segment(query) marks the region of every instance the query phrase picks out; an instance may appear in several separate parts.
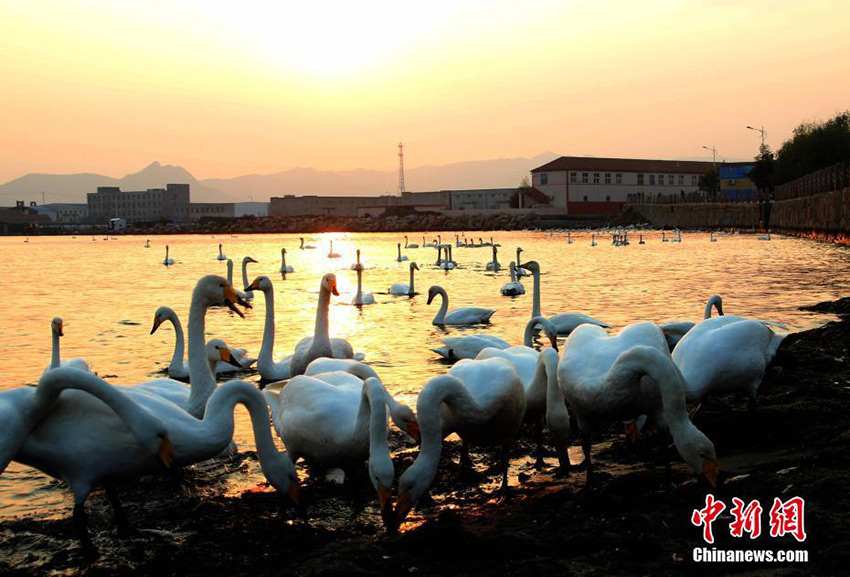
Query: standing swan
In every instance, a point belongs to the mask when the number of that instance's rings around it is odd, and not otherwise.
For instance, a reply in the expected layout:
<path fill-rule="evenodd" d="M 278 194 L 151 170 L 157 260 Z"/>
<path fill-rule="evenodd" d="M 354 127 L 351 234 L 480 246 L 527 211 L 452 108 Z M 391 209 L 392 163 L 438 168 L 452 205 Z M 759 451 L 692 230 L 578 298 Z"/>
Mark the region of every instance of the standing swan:
<path fill-rule="evenodd" d="M 586 315 L 577 313 L 562 313 L 549 318 L 557 330 L 559 335 L 567 335 L 581 324 L 590 324 L 606 328 L 611 328 L 610 325 Z M 530 271 L 533 276 L 533 308 L 531 318 L 541 316 L 541 292 L 540 269 L 539 264 L 535 261 L 530 261 L 520 266 Z"/>
<path fill-rule="evenodd" d="M 489 323 L 491 317 L 496 311 L 491 309 L 487 309 L 478 307 L 467 307 L 454 310 L 447 314 L 448 306 L 448 296 L 445 290 L 441 286 L 434 285 L 429 288 L 427 304 L 430 305 L 434 298 L 438 295 L 442 297 L 442 303 L 440 308 L 433 320 L 431 324 L 438 325 L 468 325 Z"/>
<path fill-rule="evenodd" d="M 169 247 L 170 246 L 166 245 L 166 253 L 165 258 L 162 264 L 166 265 L 167 266 L 175 264 L 174 259 L 170 258 L 169 255 Z"/>
<path fill-rule="evenodd" d="M 410 262 L 410 284 L 398 283 L 393 284 L 389 289 L 389 294 L 396 296 L 405 296 L 412 297 L 416 295 L 414 281 L 414 271 L 419 269 L 418 265 L 414 262 Z"/>
<path fill-rule="evenodd" d="M 399 262 L 407 261 L 408 259 L 407 255 L 402 255 L 401 250 L 401 243 L 397 243 L 397 248 L 398 252 L 396 261 Z"/>
<path fill-rule="evenodd" d="M 509 452 L 522 421 L 525 410 L 525 396 L 522 382 L 511 364 L 503 359 L 482 360 L 464 360 L 455 365 L 448 374 L 432 378 L 419 394 L 417 402 L 417 418 L 421 435 L 421 448 L 415 462 L 400 476 L 395 524 L 400 524 L 433 482 L 439 463 L 443 439 L 451 433 L 458 433 L 465 445 L 498 446 L 500 450 L 502 477 L 501 494 L 507 494 Z M 464 450 L 462 461 L 468 461 L 468 453 Z"/>
<path fill-rule="evenodd" d="M 503 286 L 500 291 L 503 296 L 516 296 L 525 294 L 525 289 L 521 282 L 517 278 L 517 274 L 516 264 L 512 261 L 509 266 L 511 281 Z"/>
<path fill-rule="evenodd" d="M 294 268 L 290 265 L 286 265 L 286 257 L 287 249 L 282 247 L 281 252 L 281 265 L 280 272 L 284 274 L 286 273 L 290 273 L 294 272 Z M 247 280 L 244 286 L 248 286 Z"/>
<path fill-rule="evenodd" d="M 331 259 L 340 258 L 340 254 L 334 252 L 333 247 L 333 242 L 331 239 L 330 243 L 329 254 L 328 252 L 327 258 L 333 258 Z"/>
<path fill-rule="evenodd" d="M 61 360 L 60 347 L 60 339 L 64 334 L 64 327 L 63 320 L 59 317 L 55 317 L 51 322 L 52 344 L 52 354 L 50 363 L 44 372 L 62 366 L 66 366 L 80 369 L 89 372 L 91 371 L 90 366 L 86 361 L 80 358 L 76 358 L 66 361 Z"/>
<path fill-rule="evenodd" d="M 357 249 L 357 261 L 356 265 L 357 281 L 357 291 L 352 302 L 353 305 L 362 305 L 375 304 L 375 299 L 373 293 L 363 293 L 362 288 L 362 283 L 363 267 L 360 263 L 360 249 Z"/>
<path fill-rule="evenodd" d="M 575 413 L 581 433 L 586 465 L 586 480 L 588 485 L 592 485 L 591 434 L 593 428 L 602 422 L 632 420 L 642 415 L 653 415 L 668 426 L 679 454 L 696 472 L 704 475 L 711 485 L 715 487 L 719 471 L 714 446 L 708 438 L 693 425 L 688 416 L 683 390 L 684 382 L 682 375 L 672 360 L 660 329 L 652 323 L 638 323 L 624 328 L 616 337 L 608 336 L 602 328 L 590 325 L 579 327 L 568 339 L 558 369 L 559 385 L 564 396 Z"/>

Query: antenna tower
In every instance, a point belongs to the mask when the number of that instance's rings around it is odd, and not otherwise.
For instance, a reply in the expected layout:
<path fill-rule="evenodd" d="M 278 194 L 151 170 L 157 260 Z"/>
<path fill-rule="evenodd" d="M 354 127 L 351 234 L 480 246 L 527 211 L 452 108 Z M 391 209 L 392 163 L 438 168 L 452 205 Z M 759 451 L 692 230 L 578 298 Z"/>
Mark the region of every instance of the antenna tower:
<path fill-rule="evenodd" d="M 403 143 L 399 142 L 398 147 L 399 151 L 398 154 L 399 158 L 398 179 L 398 192 L 400 196 L 406 192 L 404 176 L 403 151 Z"/>

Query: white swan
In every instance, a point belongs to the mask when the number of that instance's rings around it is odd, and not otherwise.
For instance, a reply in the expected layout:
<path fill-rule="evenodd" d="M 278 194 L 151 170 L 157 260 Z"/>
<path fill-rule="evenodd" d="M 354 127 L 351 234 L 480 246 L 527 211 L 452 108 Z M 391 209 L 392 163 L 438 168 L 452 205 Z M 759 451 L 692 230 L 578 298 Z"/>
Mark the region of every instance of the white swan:
<path fill-rule="evenodd" d="M 165 306 L 161 306 L 156 310 L 150 335 L 153 335 L 164 322 L 171 322 L 175 331 L 175 345 L 171 360 L 167 369 L 167 375 L 173 379 L 186 380 L 190 378 L 190 366 L 188 361 L 183 360 L 185 346 L 183 329 L 179 318 L 172 308 Z M 248 357 L 246 349 L 234 348 L 228 348 L 239 367 L 228 361 L 221 361 L 216 364 L 215 369 L 216 374 L 230 373 L 242 369 L 248 368 L 255 363 L 258 359 Z M 190 318 L 193 316 L 190 311 Z"/>
<path fill-rule="evenodd" d="M 517 278 L 517 273 L 516 264 L 512 260 L 509 266 L 511 281 L 505 284 L 500 290 L 501 294 L 504 296 L 516 296 L 525 294 L 525 289 L 522 283 Z"/>
<path fill-rule="evenodd" d="M 710 234 L 710 242 L 717 242 L 717 239 L 713 231 L 711 231 Z"/>
<path fill-rule="evenodd" d="M 448 306 L 448 296 L 445 290 L 441 286 L 434 285 L 429 288 L 427 304 L 430 305 L 434 298 L 439 294 L 442 298 L 442 303 L 440 308 L 433 320 L 431 324 L 438 325 L 468 325 L 489 323 L 491 317 L 496 311 L 491 309 L 487 309 L 478 307 L 467 307 L 453 310 L 447 314 Z"/>
<path fill-rule="evenodd" d="M 719 470 L 714 446 L 708 438 L 693 425 L 688 416 L 683 390 L 684 379 L 672 360 L 662 333 L 656 325 L 646 322 L 627 326 L 616 336 L 608 336 L 601 327 L 590 325 L 579 326 L 568 338 L 558 369 L 559 384 L 562 392 L 576 416 L 582 438 L 582 448 L 585 456 L 587 485 L 592 485 L 591 436 L 593 428 L 604 422 L 633 420 L 642 415 L 655 415 L 658 422 L 668 426 L 678 453 L 696 472 L 704 475 L 712 486 L 716 485 Z"/>
<path fill-rule="evenodd" d="M 419 248 L 419 245 L 414 243 L 409 243 L 408 241 L 408 237 L 404 235 L 405 241 L 405 249 L 412 249 Z"/>
<path fill-rule="evenodd" d="M 448 374 L 432 378 L 419 394 L 417 402 L 417 416 L 422 440 L 419 454 L 414 462 L 400 477 L 398 489 L 399 498 L 396 513 L 396 524 L 400 524 L 433 482 L 439 463 L 443 439 L 451 433 L 458 433 L 465 445 L 498 446 L 500 450 L 502 477 L 501 494 L 507 492 L 509 452 L 522 421 L 525 410 L 525 396 L 522 382 L 511 364 L 503 359 L 495 358 L 483 360 L 464 360 L 455 365 Z"/>
<path fill-rule="evenodd" d="M 226 265 L 227 273 L 227 283 L 234 287 L 233 282 L 233 269 L 234 267 L 232 259 L 227 259 Z M 244 300 L 248 300 L 247 293 L 237 289 L 236 292 L 239 297 Z"/>
<path fill-rule="evenodd" d="M 328 252 L 327 258 L 339 258 L 342 256 L 339 254 L 334 252 L 333 247 L 333 242 L 331 239 L 330 243 L 329 254 Z"/>
<path fill-rule="evenodd" d="M 41 470 L 68 483 L 74 495 L 74 520 L 85 548 L 93 550 L 87 532 L 83 502 L 96 485 L 104 485 L 115 510 L 120 529 L 128 528 L 114 489 L 115 483 L 162 471 L 162 463 L 184 466 L 206 460 L 221 454 L 230 444 L 234 431 L 233 408 L 239 402 L 247 407 L 251 418 L 261 466 L 266 477 L 276 488 L 298 502 L 297 478 L 293 464 L 286 454 L 277 452 L 270 433 L 267 405 L 261 393 L 245 381 L 232 381 L 217 389 L 210 398 L 203 420 L 199 420 L 167 400 L 134 387 L 114 387 L 92 374 L 73 369 L 61 368 L 44 375 L 39 386 L 73 386 L 97 395 L 73 391 L 66 392 L 54 403 L 49 414 L 21 438 L 13 439 L 14 460 Z M 158 419 L 162 426 L 151 425 L 151 419 Z"/>
<path fill-rule="evenodd" d="M 384 388 L 377 378 L 371 377 L 364 381 L 354 378 L 360 387 L 339 387 L 312 376 L 298 375 L 290 380 L 279 392 L 266 388 L 264 393 L 272 409 L 274 426 L 294 463 L 301 457 L 310 465 L 325 468 L 340 468 L 350 473 L 368 460 L 369 477 L 377 494 L 382 516 L 386 522 L 391 519 L 392 507 L 391 489 L 394 481 L 394 469 L 388 445 L 387 413 L 387 401 Z"/>
<path fill-rule="evenodd" d="M 257 263 L 258 261 L 249 256 L 245 256 L 242 260 L 242 287 L 248 287 L 247 265 L 250 263 Z M 252 300 L 254 296 L 252 291 L 246 290 L 243 298 L 246 300 Z"/>
<path fill-rule="evenodd" d="M 401 243 L 398 243 L 397 246 L 398 253 L 397 256 L 396 261 L 399 262 L 407 261 L 408 259 L 407 255 L 402 255 L 401 250 Z"/>
<path fill-rule="evenodd" d="M 572 244 L 573 242 L 571 238 L 571 233 L 572 232 L 568 231 L 567 240 L 567 244 Z"/>
<path fill-rule="evenodd" d="M 414 271 L 419 269 L 418 265 L 414 262 L 410 262 L 410 284 L 398 283 L 394 283 L 388 290 L 389 294 L 396 296 L 405 296 L 412 297 L 416 295 L 414 281 Z"/>
<path fill-rule="evenodd" d="M 423 234 L 423 240 L 422 247 L 424 247 L 435 248 L 437 245 L 436 241 L 432 243 L 427 243 L 425 239 L 425 237 Z"/>
<path fill-rule="evenodd" d="M 175 264 L 174 258 L 170 258 L 169 253 L 169 247 L 170 246 L 166 245 L 166 254 L 164 260 L 162 264 L 166 265 L 167 266 Z"/>
<path fill-rule="evenodd" d="M 688 400 L 702 400 L 706 394 L 723 394 L 733 392 L 747 392 L 752 410 L 757 406 L 757 392 L 766 368 L 773 359 L 782 341 L 788 335 L 774 332 L 771 322 L 769 326 L 762 322 L 737 316 L 721 316 L 707 319 L 694 326 L 679 342 L 673 352 L 673 357 L 685 380 L 685 394 Z"/>
<path fill-rule="evenodd" d="M 516 256 L 516 275 L 518 278 L 524 276 L 528 276 L 530 273 L 522 268 L 520 263 L 522 262 L 521 258 L 521 254 L 524 250 L 520 247 L 517 247 Z"/>
<path fill-rule="evenodd" d="M 273 360 L 275 337 L 275 331 L 274 292 L 272 283 L 268 277 L 261 276 L 256 278 L 248 288 L 254 291 L 260 290 L 264 295 L 265 313 L 264 332 L 257 363 L 257 367 L 262 379 L 266 381 L 280 381 L 291 377 L 290 367 L 292 356 L 287 357 L 279 361 Z"/>
<path fill-rule="evenodd" d="M 147 239 L 144 248 L 150 248 L 150 243 L 149 239 Z"/>
<path fill-rule="evenodd" d="M 70 360 L 61 360 L 60 345 L 60 339 L 64 334 L 64 325 L 63 320 L 59 317 L 55 317 L 51 322 L 52 344 L 52 354 L 50 363 L 44 372 L 63 366 L 71 367 L 90 372 L 91 370 L 90 365 L 84 360 L 80 358 L 74 358 Z"/>
<path fill-rule="evenodd" d="M 595 234 L 592 234 L 591 237 L 591 246 L 593 247 L 597 246 L 597 243 L 595 239 Z"/>
<path fill-rule="evenodd" d="M 362 305 L 375 304 L 375 298 L 372 292 L 363 293 L 362 288 L 362 282 L 363 268 L 360 264 L 360 249 L 357 249 L 357 261 L 356 265 L 357 283 L 357 291 L 352 301 L 352 305 Z"/>
<path fill-rule="evenodd" d="M 670 350 L 672 351 L 685 334 L 693 328 L 696 323 L 687 321 L 674 321 L 665 323 L 659 325 L 668 343 Z M 722 298 L 718 295 L 713 295 L 708 300 L 705 306 L 704 313 L 704 319 L 711 318 L 712 308 L 716 308 L 719 316 L 724 316 L 722 305 Z"/>
<path fill-rule="evenodd" d="M 281 248 L 281 264 L 280 273 L 290 273 L 294 272 L 294 268 L 290 265 L 286 265 L 286 258 L 287 248 Z M 246 287 L 248 284 L 246 280 Z"/>
<path fill-rule="evenodd" d="M 452 247 L 449 243 L 445 245 L 439 245 L 443 248 L 445 257 L 442 261 L 441 268 L 444 270 L 452 270 L 457 267 L 457 262 L 453 261 L 452 254 Z"/>
<path fill-rule="evenodd" d="M 497 253 L 498 247 L 492 244 L 493 252 L 493 260 L 487 263 L 486 268 L 487 271 L 492 271 L 497 272 L 502 269 L 497 259 Z"/>
<path fill-rule="evenodd" d="M 300 239 L 300 247 L 298 247 L 302 250 L 309 249 L 315 249 L 316 247 L 312 245 L 305 244 L 304 237 L 299 237 Z"/>
<path fill-rule="evenodd" d="M 580 313 L 561 313 L 548 318 L 554 324 L 557 330 L 559 335 L 567 335 L 582 324 L 590 324 L 606 328 L 611 328 L 611 325 Z M 530 261 L 521 265 L 521 267 L 530 271 L 533 276 L 533 308 L 531 318 L 541 316 L 541 292 L 540 269 L 539 264 L 535 261 Z"/>
<path fill-rule="evenodd" d="M 767 235 L 762 235 L 758 237 L 758 240 L 763 241 L 770 241 L 771 239 L 769 231 Z"/>
<path fill-rule="evenodd" d="M 222 261 L 227 260 L 227 258 L 223 253 L 223 249 L 222 244 L 219 244 L 219 253 L 216 258 L 217 260 Z"/>
<path fill-rule="evenodd" d="M 453 362 L 463 359 L 474 359 L 480 352 L 486 348 L 506 349 L 512 346 L 507 341 L 495 336 L 484 334 L 475 334 L 456 337 L 448 337 L 441 339 L 443 346 L 432 349 L 435 352 L 442 356 L 446 361 Z"/>

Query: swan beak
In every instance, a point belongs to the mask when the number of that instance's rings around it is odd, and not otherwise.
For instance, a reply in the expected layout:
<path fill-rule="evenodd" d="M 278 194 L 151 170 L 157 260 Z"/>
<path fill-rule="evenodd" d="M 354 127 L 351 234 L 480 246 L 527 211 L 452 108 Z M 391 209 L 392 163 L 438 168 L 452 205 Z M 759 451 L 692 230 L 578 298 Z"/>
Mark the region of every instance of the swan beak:
<path fill-rule="evenodd" d="M 258 263 L 258 261 L 250 257 L 249 256 L 247 262 L 250 263 Z"/>
<path fill-rule="evenodd" d="M 244 291 L 247 292 L 251 291 L 260 290 L 259 285 L 260 284 L 259 279 L 255 279 L 249 286 L 244 288 Z"/>
<path fill-rule="evenodd" d="M 413 263 L 412 266 L 415 270 L 420 270 L 417 264 L 415 263 Z"/>
<path fill-rule="evenodd" d="M 398 529 L 409 513 L 413 506 L 413 504 L 409 493 L 403 493 L 399 497 L 395 515 L 395 523 L 394 528 Z"/>
<path fill-rule="evenodd" d="M 157 456 L 162 463 L 165 467 L 170 469 L 173 463 L 173 448 L 172 444 L 168 438 L 163 439 L 159 446 Z"/>
<path fill-rule="evenodd" d="M 52 329 L 54 333 L 61 337 L 64 336 L 63 331 L 63 323 L 61 322 L 54 322 L 52 325 Z"/>
<path fill-rule="evenodd" d="M 705 476 L 712 488 L 716 488 L 720 469 L 719 465 L 716 460 L 708 458 L 704 458 L 703 462 L 702 473 Z"/>
<path fill-rule="evenodd" d="M 417 442 L 421 442 L 421 434 L 420 427 L 417 421 L 409 421 L 407 424 L 407 430 L 408 434 L 414 438 Z"/>
<path fill-rule="evenodd" d="M 553 334 L 552 333 L 549 337 L 552 348 L 557 352 L 559 351 L 557 339 L 557 335 Z"/>
<path fill-rule="evenodd" d="M 221 360 L 238 368 L 242 368 L 242 366 L 236 358 L 232 354 L 230 350 L 226 348 L 221 348 L 219 352 L 220 352 Z"/>
<path fill-rule="evenodd" d="M 377 492 L 378 500 L 382 519 L 385 527 L 389 529 L 392 526 L 393 518 L 392 490 L 378 482 Z"/>
<path fill-rule="evenodd" d="M 430 305 L 434 298 L 434 293 L 429 292 L 429 294 L 428 299 L 426 304 L 429 305 Z"/>
<path fill-rule="evenodd" d="M 330 287 L 331 291 L 334 296 L 339 296 L 339 294 L 335 280 L 331 285 Z"/>
<path fill-rule="evenodd" d="M 160 316 L 156 316 L 151 330 L 149 335 L 152 335 L 157 331 L 158 327 L 162 324 L 162 320 Z"/>
<path fill-rule="evenodd" d="M 638 434 L 638 430 L 637 423 L 633 421 L 625 423 L 625 434 L 630 444 L 636 444 Z"/>
<path fill-rule="evenodd" d="M 288 497 L 294 504 L 297 509 L 300 516 L 305 519 L 307 518 L 307 513 L 306 509 L 301 503 L 299 482 L 297 479 L 293 479 L 290 483 L 287 493 Z"/>
<path fill-rule="evenodd" d="M 235 304 L 239 304 L 247 308 L 251 308 L 251 305 L 238 296 L 235 290 L 230 284 L 226 284 L 224 290 L 225 303 L 228 308 L 244 319 L 244 315 L 240 310 L 236 308 Z"/>

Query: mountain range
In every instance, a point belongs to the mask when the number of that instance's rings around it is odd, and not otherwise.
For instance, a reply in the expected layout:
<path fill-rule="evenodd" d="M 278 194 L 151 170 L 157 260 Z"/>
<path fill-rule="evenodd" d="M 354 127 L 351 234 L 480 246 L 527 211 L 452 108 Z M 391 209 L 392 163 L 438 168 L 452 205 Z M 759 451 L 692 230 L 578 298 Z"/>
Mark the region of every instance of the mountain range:
<path fill-rule="evenodd" d="M 163 187 L 168 183 L 188 183 L 191 187 L 191 199 L 195 202 L 214 202 L 267 201 L 269 197 L 287 194 L 328 196 L 332 195 L 353 196 L 360 195 L 395 194 L 398 189 L 398 172 L 361 169 L 344 171 L 333 171 L 299 167 L 271 174 L 253 174 L 224 179 L 198 179 L 182 167 L 154 162 L 140 171 L 118 178 L 92 173 L 60 174 L 31 173 L 0 185 L 0 204 L 11 205 L 14 200 L 40 200 L 43 191 L 46 202 L 86 202 L 86 193 L 96 191 L 98 186 L 117 186 L 124 190 L 140 190 Z M 557 157 L 556 153 L 546 152 L 531 158 L 517 158 L 462 162 L 438 166 L 425 166 L 407 169 L 405 173 L 406 189 L 412 191 L 509 187 L 518 186 L 531 170 Z"/>

